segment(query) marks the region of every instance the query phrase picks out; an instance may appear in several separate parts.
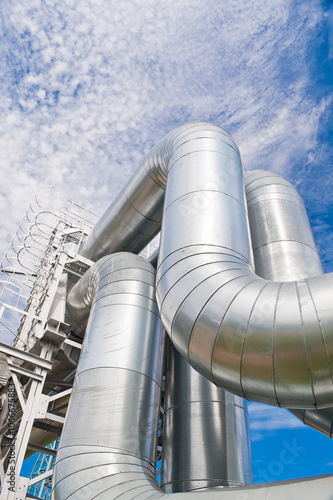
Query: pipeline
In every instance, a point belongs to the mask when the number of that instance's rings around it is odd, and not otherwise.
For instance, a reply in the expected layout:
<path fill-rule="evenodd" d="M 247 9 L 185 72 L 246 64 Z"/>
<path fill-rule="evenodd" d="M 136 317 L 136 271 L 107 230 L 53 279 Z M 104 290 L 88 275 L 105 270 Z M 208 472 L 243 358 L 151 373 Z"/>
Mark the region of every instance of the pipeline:
<path fill-rule="evenodd" d="M 333 274 L 314 276 L 293 282 L 280 282 L 265 280 L 255 274 L 240 156 L 237 146 L 229 135 L 217 126 L 203 123 L 182 126 L 166 136 L 143 161 L 138 171 L 84 243 L 80 253 L 93 260 L 107 253 L 121 250 L 132 234 L 131 251 L 139 251 L 157 231 L 162 217 L 162 191 L 166 185 L 156 292 L 162 321 L 174 345 L 195 369 L 219 386 L 246 399 L 289 408 L 319 408 L 333 405 L 332 359 L 333 317 L 331 302 L 333 287 Z M 127 212 L 123 223 L 119 215 Z M 141 236 L 137 242 L 135 236 L 138 232 Z"/>
<path fill-rule="evenodd" d="M 305 277 L 292 282 L 268 280 L 255 274 L 247 208 L 239 151 L 231 137 L 218 127 L 203 122 L 182 127 L 168 134 L 143 161 L 139 169 L 81 247 L 80 254 L 93 260 L 99 260 L 69 294 L 69 314 L 81 336 L 86 328 L 82 351 L 57 461 L 53 494 L 55 500 L 108 499 L 154 499 L 171 497 L 160 490 L 154 477 L 154 464 L 158 418 L 163 341 L 157 327 L 158 315 L 153 293 L 155 281 L 153 267 L 141 258 L 130 254 L 106 255 L 126 250 L 138 253 L 161 228 L 161 240 L 156 279 L 156 294 L 162 321 L 174 345 L 195 369 L 217 385 L 243 398 L 291 408 L 322 408 L 333 405 L 331 362 L 333 320 L 331 306 L 333 274 Z M 325 500 L 331 498 L 331 477 L 297 481 L 171 494 L 173 499 L 195 496 L 199 499 L 238 499 L 242 495 L 258 499 L 292 499 L 296 497 Z"/>
<path fill-rule="evenodd" d="M 217 387 L 191 367 L 172 345 L 170 340 L 167 345 L 165 402 L 162 449 L 161 487 L 166 493 L 170 493 L 217 488 L 233 487 L 253 483 L 253 476 L 248 414 L 246 400 Z"/>
<path fill-rule="evenodd" d="M 145 500 L 170 499 L 171 495 L 161 491 L 155 478 L 156 441 L 161 390 L 163 350 L 164 346 L 163 329 L 159 328 L 158 308 L 154 298 L 155 269 L 141 257 L 126 253 L 119 253 L 101 259 L 85 275 L 85 288 L 79 283 L 69 292 L 68 301 L 71 306 L 71 316 L 75 319 L 75 306 L 81 293 L 85 304 L 78 309 L 78 324 L 81 320 L 84 307 L 90 312 L 70 402 L 57 456 L 52 491 L 52 500 Z M 198 500 L 238 500 L 242 498 L 266 500 L 268 496 L 272 500 L 291 500 L 299 495 L 305 500 L 329 500 L 331 496 L 331 478 L 327 477 L 268 484 L 226 488 L 230 483 L 220 483 L 221 489 L 211 488 L 218 485 L 208 476 L 205 481 L 208 489 L 182 493 L 173 493 L 172 500 L 186 500 L 194 497 Z M 223 408 L 217 416 L 227 417 L 225 422 L 213 422 L 225 435 L 226 441 L 223 445 L 234 446 L 239 443 L 230 432 L 230 423 L 236 425 L 235 432 L 240 438 L 248 439 L 242 425 L 244 409 L 240 405 L 234 422 L 234 415 Z M 229 460 L 226 464 L 229 477 L 244 477 L 248 464 L 234 462 Z M 196 386 L 198 390 L 204 389 L 213 390 L 207 381 Z M 244 450 L 239 447 L 232 459 L 244 456 Z M 186 381 L 195 383 L 200 374 L 192 374 Z M 226 393 L 224 403 L 235 404 Z M 202 427 L 206 434 L 214 430 Z M 182 369 L 188 372 L 188 368 L 183 364 Z M 216 451 L 206 448 L 207 453 Z M 166 406 L 171 410 L 173 403 Z M 211 435 L 207 440 L 212 443 Z M 180 379 L 173 379 L 177 384 Z"/>
<path fill-rule="evenodd" d="M 323 272 L 319 256 L 313 238 L 305 207 L 301 198 L 296 190 L 289 182 L 278 175 L 267 171 L 252 170 L 244 173 L 244 179 L 255 265 L 257 274 L 266 279 L 291 281 L 317 275 Z M 295 409 L 290 411 L 305 424 L 332 438 L 333 434 L 333 407 L 314 410 Z"/>
<path fill-rule="evenodd" d="M 143 475 L 138 484 L 154 485 L 154 476 L 156 440 L 156 424 L 159 407 L 159 389 L 161 385 L 162 335 L 156 329 L 153 313 L 158 314 L 157 306 L 154 302 L 155 270 L 140 257 L 126 253 L 118 253 L 101 259 L 92 267 L 69 293 L 67 301 L 67 319 L 77 335 L 87 329 L 80 359 L 66 424 L 59 448 L 54 487 L 55 497 L 63 499 L 72 494 L 82 498 L 98 486 L 108 484 L 108 493 L 113 495 L 112 481 L 119 480 L 118 476 L 103 482 L 107 463 L 113 464 L 122 454 L 123 466 L 127 464 L 127 471 Z M 244 400 L 219 389 L 199 374 L 170 346 L 167 383 L 163 446 L 162 488 L 167 492 L 246 484 L 252 482 L 252 472 L 247 413 Z M 127 373 L 145 374 L 138 391 Z M 119 348 L 128 350 L 127 358 L 119 359 Z M 132 454 L 141 465 L 147 462 L 146 468 L 128 461 Z M 152 378 L 155 382 L 156 397 L 150 396 Z M 146 364 L 160 363 L 158 369 L 143 365 L 143 359 Z M 132 310 L 140 308 L 140 319 Z M 197 439 L 202 431 L 206 434 L 205 439 Z M 83 438 L 84 428 L 92 430 Z M 115 383 L 111 382 L 109 373 L 113 373 Z M 122 316 L 130 319 L 127 325 Z M 68 461 L 76 465 L 68 468 Z M 142 442 L 134 442 L 137 436 Z M 93 453 L 86 451 L 93 447 Z M 92 389 L 95 396 L 91 400 Z M 135 401 L 132 391 L 137 395 Z M 184 441 L 183 430 L 187 436 Z M 149 452 L 143 453 L 145 447 Z"/>

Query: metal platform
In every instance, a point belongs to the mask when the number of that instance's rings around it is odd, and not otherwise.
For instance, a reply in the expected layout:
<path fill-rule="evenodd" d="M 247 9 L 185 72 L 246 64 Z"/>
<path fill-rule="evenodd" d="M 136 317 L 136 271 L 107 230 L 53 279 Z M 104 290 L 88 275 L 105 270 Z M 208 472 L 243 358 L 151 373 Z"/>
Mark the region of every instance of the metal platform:
<path fill-rule="evenodd" d="M 81 347 L 81 340 L 72 335 L 65 319 L 65 300 L 67 289 L 74 285 L 92 263 L 87 259 L 76 257 L 76 250 L 96 222 L 96 216 L 71 201 L 60 193 L 53 193 L 47 189 L 39 192 L 32 201 L 1 263 L 0 286 L 0 323 L 1 327 L 0 360 L 0 430 L 1 450 L 0 473 L 3 499 L 48 498 L 55 452 L 49 444 L 58 440 L 64 422 L 77 362 Z M 23 461 L 37 451 L 41 466 L 28 479 L 20 475 Z M 52 207 L 47 206 L 52 199 Z"/>

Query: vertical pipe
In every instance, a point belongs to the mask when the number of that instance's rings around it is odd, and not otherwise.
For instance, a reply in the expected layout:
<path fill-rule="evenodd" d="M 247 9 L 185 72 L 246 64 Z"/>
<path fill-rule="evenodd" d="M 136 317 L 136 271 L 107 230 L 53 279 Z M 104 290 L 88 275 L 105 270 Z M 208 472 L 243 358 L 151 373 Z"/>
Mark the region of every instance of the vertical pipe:
<path fill-rule="evenodd" d="M 215 385 L 193 369 L 190 365 L 174 348 L 169 341 L 167 352 L 165 406 L 162 472 L 161 486 L 166 493 L 173 493 L 219 487 L 238 486 L 252 482 L 252 468 L 247 409 L 245 401 L 241 398 L 225 391 Z"/>
<path fill-rule="evenodd" d="M 146 491 L 160 495 L 155 477 L 155 465 L 157 430 L 159 414 L 163 351 L 164 342 L 160 326 L 158 311 L 154 296 L 155 271 L 149 263 L 139 256 L 122 253 L 103 258 L 87 272 L 85 290 L 77 284 L 69 295 L 69 302 L 74 298 L 77 304 L 79 294 L 86 304 L 87 295 L 91 297 L 91 310 L 66 420 L 58 451 L 54 482 L 54 500 L 90 500 L 94 498 L 117 498 L 119 488 L 123 493 L 134 490 L 138 497 Z M 75 314 L 73 306 L 70 313 Z"/>

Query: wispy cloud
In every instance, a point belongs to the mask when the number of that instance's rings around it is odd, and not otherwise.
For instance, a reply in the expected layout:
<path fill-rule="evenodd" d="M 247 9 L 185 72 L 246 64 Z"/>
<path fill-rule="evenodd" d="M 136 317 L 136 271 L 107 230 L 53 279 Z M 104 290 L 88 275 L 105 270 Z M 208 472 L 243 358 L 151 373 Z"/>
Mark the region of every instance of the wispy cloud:
<path fill-rule="evenodd" d="M 64 2 L 32 0 L 28 3 L 20 1 L 4 3 L 1 10 L 3 39 L 0 49 L 2 76 L 0 82 L 1 101 L 0 146 L 1 173 L 5 181 L 0 186 L 0 206 L 6 213 L 6 220 L 0 221 L 0 232 L 7 241 L 34 191 L 51 182 L 75 197 L 78 202 L 101 214 L 153 144 L 171 129 L 184 123 L 199 120 L 213 121 L 233 134 L 240 147 L 245 168 L 268 168 L 298 180 L 299 165 L 311 164 L 321 171 L 326 151 L 320 151 L 317 135 L 319 124 L 332 105 L 327 91 L 315 84 L 313 72 L 321 65 L 317 58 L 323 30 L 327 28 L 326 13 L 317 1 L 301 2 L 255 0 L 251 4 L 227 0 L 223 3 L 184 0 L 163 2 L 157 0 L 112 2 L 84 0 L 78 3 L 68 0 Z M 329 198 L 329 188 L 324 187 L 320 195 Z"/>
<path fill-rule="evenodd" d="M 277 431 L 300 428 L 304 428 L 304 424 L 298 419 L 285 409 L 277 408 L 263 404 L 250 402 L 248 406 L 250 418 L 251 436 L 252 441 L 258 441 L 266 438 L 270 435 L 275 435 Z"/>

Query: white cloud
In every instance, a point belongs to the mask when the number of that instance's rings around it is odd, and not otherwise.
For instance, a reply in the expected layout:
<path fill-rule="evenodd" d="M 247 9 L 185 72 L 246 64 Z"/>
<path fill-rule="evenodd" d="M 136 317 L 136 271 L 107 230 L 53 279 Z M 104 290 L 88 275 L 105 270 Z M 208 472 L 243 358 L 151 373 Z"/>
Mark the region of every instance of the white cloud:
<path fill-rule="evenodd" d="M 248 407 L 250 418 L 251 440 L 256 441 L 263 439 L 269 435 L 274 435 L 277 431 L 298 428 L 303 428 L 304 424 L 287 410 L 258 403 L 249 403 Z"/>
<path fill-rule="evenodd" d="M 4 240 L 8 240 L 35 189 L 51 182 L 74 197 L 79 196 L 77 201 L 101 214 L 154 143 L 173 128 L 187 122 L 199 120 L 213 121 L 230 131 L 238 142 L 246 168 L 270 168 L 293 177 L 300 162 L 311 160 L 322 169 L 317 141 L 318 124 L 332 103 L 314 87 L 310 66 L 312 48 L 326 21 L 319 2 L 307 2 L 298 6 L 286 0 L 256 0 L 250 4 L 228 0 L 224 2 L 189 0 L 163 2 L 156 0 L 134 2 L 122 0 L 118 2 L 83 0 L 79 2 L 50 0 L 46 1 L 32 0 L 4 3 L 1 14 L 6 35 L 0 49 L 0 58 L 3 70 L 0 85 L 1 96 L 0 157 L 3 181 L 0 191 L 6 206 L 6 218 L 0 222 L 0 231 Z"/>

